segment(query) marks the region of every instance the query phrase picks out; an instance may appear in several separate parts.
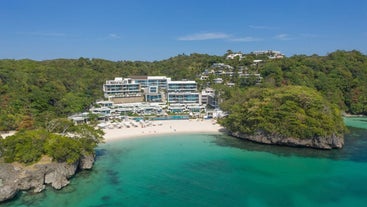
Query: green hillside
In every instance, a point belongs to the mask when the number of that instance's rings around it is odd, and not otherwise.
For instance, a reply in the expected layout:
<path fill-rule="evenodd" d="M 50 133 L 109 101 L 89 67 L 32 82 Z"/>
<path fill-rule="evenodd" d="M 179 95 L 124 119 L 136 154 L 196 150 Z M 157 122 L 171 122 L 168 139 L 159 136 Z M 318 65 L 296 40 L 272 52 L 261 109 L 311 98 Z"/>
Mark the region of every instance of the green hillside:
<path fill-rule="evenodd" d="M 357 51 L 337 51 L 325 56 L 306 56 L 302 55 L 272 60 L 265 56 L 261 57 L 249 54 L 243 59 L 226 60 L 224 56 L 214 56 L 203 54 L 179 55 L 166 60 L 150 62 L 134 61 L 113 61 L 83 58 L 77 59 L 59 59 L 43 61 L 23 60 L 0 60 L 0 130 L 31 129 L 44 126 L 45 121 L 67 116 L 77 112 L 86 111 L 96 99 L 103 98 L 102 85 L 105 80 L 112 79 L 117 76 L 124 77 L 131 75 L 163 75 L 171 77 L 175 80 L 186 79 L 198 79 L 200 74 L 214 63 L 222 62 L 235 67 L 244 66 L 255 72 L 259 72 L 264 77 L 260 87 L 272 88 L 289 85 L 306 86 L 317 90 L 328 100 L 336 105 L 343 111 L 356 114 L 367 114 L 367 56 Z M 222 86 L 214 86 L 223 92 L 250 87 L 252 84 L 243 84 L 235 77 L 228 77 L 229 81 L 238 83 L 235 88 L 229 89 Z M 252 65 L 252 60 L 260 58 L 265 61 L 257 66 Z M 199 82 L 199 86 L 205 86 L 205 83 Z"/>

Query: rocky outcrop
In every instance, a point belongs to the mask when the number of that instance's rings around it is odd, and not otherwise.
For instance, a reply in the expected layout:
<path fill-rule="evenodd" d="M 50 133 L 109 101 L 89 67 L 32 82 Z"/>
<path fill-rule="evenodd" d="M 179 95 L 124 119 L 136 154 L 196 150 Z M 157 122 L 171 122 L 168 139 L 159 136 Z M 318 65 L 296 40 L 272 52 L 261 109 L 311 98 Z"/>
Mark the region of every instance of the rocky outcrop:
<path fill-rule="evenodd" d="M 314 137 L 306 139 L 294 138 L 290 137 L 286 137 L 279 135 L 266 134 L 262 132 L 258 132 L 252 135 L 242 134 L 236 132 L 232 132 L 231 135 L 240 138 L 260 143 L 269 144 L 280 145 L 300 147 L 307 147 L 321 149 L 325 149 L 342 148 L 344 144 L 344 138 L 341 134 L 340 136 L 334 134 L 330 136 L 326 137 Z"/>
<path fill-rule="evenodd" d="M 4 201 L 10 199 L 11 199 L 16 195 L 19 190 L 17 185 L 15 182 L 16 178 L 17 178 L 16 174 L 16 170 L 15 170 L 13 165 L 9 164 L 4 164 L 0 163 L 0 201 Z"/>
<path fill-rule="evenodd" d="M 46 184 L 50 184 L 53 188 L 58 189 L 60 189 L 64 187 L 69 184 L 69 178 L 74 175 L 77 169 L 78 165 L 78 163 L 71 164 L 63 163 L 52 163 L 51 165 L 45 166 L 47 168 L 42 172 L 45 172 L 44 177 L 44 183 Z M 48 170 L 51 169 L 53 170 Z"/>
<path fill-rule="evenodd" d="M 54 162 L 42 160 L 38 163 L 34 164 L 30 166 L 25 166 L 20 164 L 12 163 L 0 163 L 0 202 L 13 198 L 20 191 L 24 190 L 28 191 L 29 190 L 35 193 L 40 192 L 44 190 L 46 185 L 50 185 L 56 189 L 60 189 L 64 187 L 69 184 L 69 179 L 76 173 L 78 169 L 84 170 L 85 169 L 91 169 L 93 165 L 94 161 L 94 155 L 88 155 L 82 157 L 80 161 L 72 164 Z"/>
<path fill-rule="evenodd" d="M 83 155 L 79 163 L 79 169 L 84 170 L 88 170 L 92 168 L 95 160 L 95 156 L 94 154 L 91 154 L 87 155 Z"/>

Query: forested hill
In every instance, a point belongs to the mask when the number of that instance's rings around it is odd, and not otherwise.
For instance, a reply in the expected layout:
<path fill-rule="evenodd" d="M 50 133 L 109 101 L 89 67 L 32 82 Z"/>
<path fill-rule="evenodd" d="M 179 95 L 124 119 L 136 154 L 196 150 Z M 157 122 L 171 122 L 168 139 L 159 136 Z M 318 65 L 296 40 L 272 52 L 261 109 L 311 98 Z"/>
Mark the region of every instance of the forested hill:
<path fill-rule="evenodd" d="M 166 60 L 152 62 L 132 61 L 121 61 L 113 62 L 108 60 L 83 58 L 75 59 L 59 59 L 43 61 L 23 60 L 0 60 L 0 131 L 27 128 L 32 128 L 38 125 L 42 125 L 44 121 L 51 120 L 57 117 L 65 117 L 73 113 L 84 111 L 97 99 L 103 98 L 102 85 L 106 80 L 116 77 L 126 77 L 130 75 L 165 75 L 177 79 L 194 79 L 199 73 L 212 64 L 216 62 L 220 62 L 225 59 L 222 57 L 197 54 L 188 55 L 179 55 Z"/>
<path fill-rule="evenodd" d="M 251 69 L 253 60 L 261 58 L 265 61 L 255 70 L 261 73 L 264 78 L 262 83 L 263 87 L 279 87 L 285 85 L 298 85 L 307 86 L 318 90 L 332 102 L 337 104 L 341 109 L 350 113 L 367 114 L 367 56 L 357 51 L 337 51 L 325 56 L 294 56 L 287 58 L 271 60 L 266 57 L 260 57 L 251 54 L 242 59 L 226 60 L 224 56 L 214 56 L 203 54 L 179 55 L 166 60 L 150 62 L 134 61 L 113 61 L 83 58 L 75 59 L 60 59 L 43 61 L 23 60 L 0 60 L 0 130 L 6 130 L 26 128 L 32 128 L 56 117 L 65 117 L 73 113 L 85 110 L 97 99 L 102 98 L 102 85 L 105 80 L 112 79 L 117 76 L 124 77 L 131 75 L 163 75 L 171 77 L 175 80 L 186 79 L 197 79 L 198 75 L 213 64 L 222 62 L 234 66 L 245 66 Z"/>
<path fill-rule="evenodd" d="M 261 70 L 261 73 L 265 79 L 264 84 L 265 87 L 276 87 L 284 85 L 298 85 L 313 88 L 321 92 L 330 102 L 338 105 L 341 110 L 354 114 L 363 114 L 367 115 L 367 56 L 357 51 L 352 51 L 348 52 L 342 51 L 337 51 L 325 56 L 295 56 L 275 61 L 268 61 Z"/>

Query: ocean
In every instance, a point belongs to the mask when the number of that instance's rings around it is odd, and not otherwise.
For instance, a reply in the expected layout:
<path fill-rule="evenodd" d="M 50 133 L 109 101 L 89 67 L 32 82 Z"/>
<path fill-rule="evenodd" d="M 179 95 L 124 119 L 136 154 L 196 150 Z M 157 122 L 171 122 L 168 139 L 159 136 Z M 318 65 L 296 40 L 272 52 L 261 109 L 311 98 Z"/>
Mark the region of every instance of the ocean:
<path fill-rule="evenodd" d="M 344 148 L 339 150 L 322 150 L 263 145 L 237 139 L 224 135 L 211 134 L 169 135 L 123 140 L 100 145 L 97 151 L 96 163 L 93 170 L 80 172 L 71 181 L 70 185 L 59 191 L 48 188 L 44 192 L 37 194 L 23 192 L 14 200 L 0 205 L 5 207 L 26 206 L 54 206 L 92 207 L 113 206 L 227 206 L 255 207 L 264 206 L 278 207 L 305 206 L 367 206 L 367 118 L 349 118 L 344 121 L 349 127 L 349 132 L 346 136 Z"/>

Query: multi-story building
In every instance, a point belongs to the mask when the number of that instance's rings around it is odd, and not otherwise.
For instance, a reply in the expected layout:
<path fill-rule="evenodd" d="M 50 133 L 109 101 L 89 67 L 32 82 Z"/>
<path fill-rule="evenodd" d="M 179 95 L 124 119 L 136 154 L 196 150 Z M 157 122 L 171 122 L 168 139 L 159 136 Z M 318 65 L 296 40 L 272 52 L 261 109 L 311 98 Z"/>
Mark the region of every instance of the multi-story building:
<path fill-rule="evenodd" d="M 271 59 L 275 59 L 282 58 L 285 56 L 279 51 L 270 50 L 267 50 L 263 51 L 255 51 L 251 53 L 257 55 L 255 56 L 260 55 L 266 55 Z"/>
<path fill-rule="evenodd" d="M 201 100 L 200 95 L 197 91 L 197 83 L 194 81 L 171 81 L 167 83 L 167 102 L 170 103 L 181 103 L 185 104 L 190 103 L 194 103 L 201 104 Z"/>
<path fill-rule="evenodd" d="M 215 94 L 215 90 L 211 88 L 206 88 L 202 90 L 201 95 L 201 100 L 202 104 L 207 104 L 209 103 L 208 98 L 209 100 L 208 96 L 214 96 Z"/>
<path fill-rule="evenodd" d="M 167 83 L 167 92 L 197 92 L 197 83 L 194 81 L 171 81 Z"/>
<path fill-rule="evenodd" d="M 135 81 L 130 78 L 125 78 L 117 77 L 113 80 L 107 80 L 103 87 L 104 96 L 107 98 L 114 97 L 120 97 L 137 96 L 141 95 L 140 92 L 141 92 L 141 88 L 139 83 L 135 83 Z"/>
<path fill-rule="evenodd" d="M 167 87 L 167 83 L 172 80 L 171 79 L 171 78 L 164 76 L 130 76 L 128 77 L 132 79 L 136 82 L 134 83 L 139 83 L 141 86 L 141 88 L 146 88 L 150 86 L 158 86 L 160 90 L 161 89 L 165 89 Z"/>
<path fill-rule="evenodd" d="M 197 83 L 194 81 L 171 81 L 171 78 L 164 76 L 132 76 L 128 78 L 124 78 L 118 77 L 113 80 L 107 80 L 103 87 L 104 94 L 106 98 L 108 98 L 115 103 L 129 103 L 127 102 L 137 101 L 136 97 L 142 97 L 142 91 L 144 91 L 144 98 L 146 102 L 159 102 L 166 101 L 169 103 L 180 103 L 184 104 L 191 103 L 201 104 L 201 97 L 197 90 Z M 163 89 L 167 92 L 165 93 L 161 90 Z M 142 101 L 144 99 L 138 99 Z"/>
<path fill-rule="evenodd" d="M 192 103 L 196 103 L 201 104 L 200 98 L 200 94 L 196 92 L 171 92 L 167 94 L 167 102 L 170 103 L 181 103 L 185 104 Z"/>
<path fill-rule="evenodd" d="M 157 85 L 155 86 L 148 86 L 148 88 L 146 88 L 145 93 L 145 101 L 148 102 L 162 102 L 163 98 L 162 95 L 163 93 L 159 90 L 159 86 Z"/>
<path fill-rule="evenodd" d="M 130 76 L 129 78 L 133 79 L 136 83 L 140 84 L 141 88 L 145 90 L 145 101 L 150 102 L 160 102 L 164 101 L 164 94 L 160 91 L 167 88 L 167 83 L 172 80 L 171 79 L 171 78 L 164 76 Z"/>

